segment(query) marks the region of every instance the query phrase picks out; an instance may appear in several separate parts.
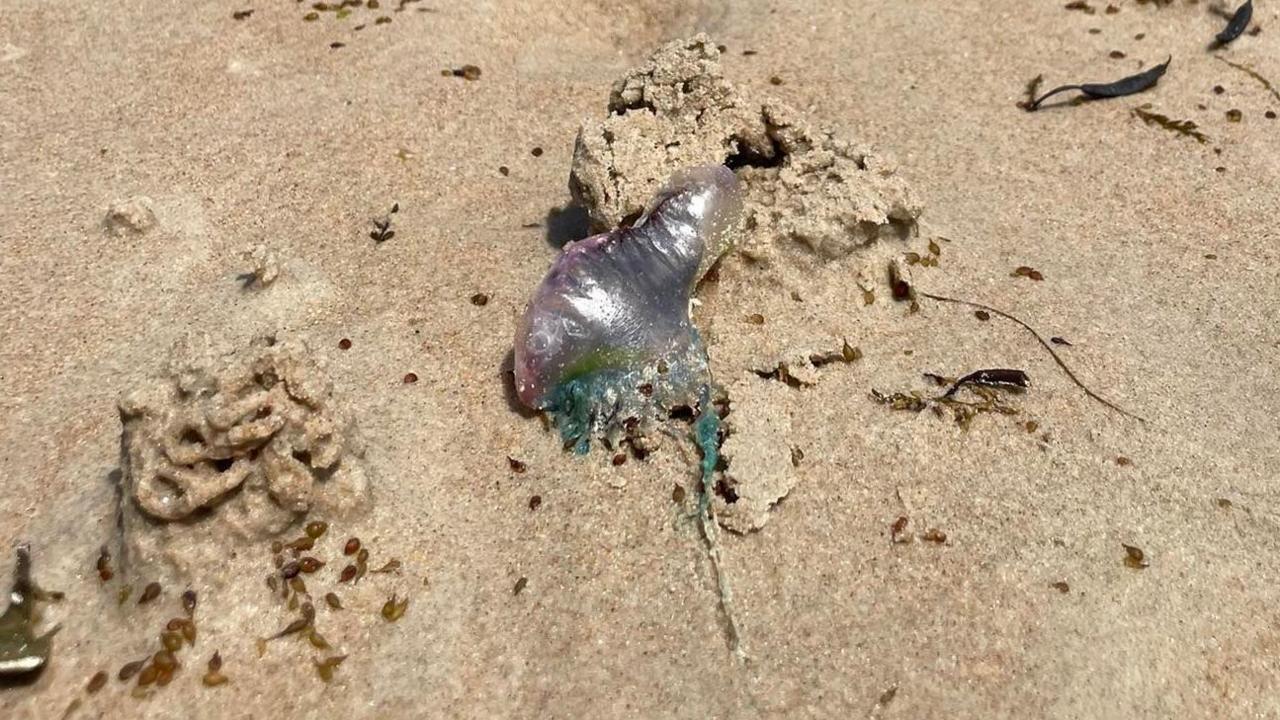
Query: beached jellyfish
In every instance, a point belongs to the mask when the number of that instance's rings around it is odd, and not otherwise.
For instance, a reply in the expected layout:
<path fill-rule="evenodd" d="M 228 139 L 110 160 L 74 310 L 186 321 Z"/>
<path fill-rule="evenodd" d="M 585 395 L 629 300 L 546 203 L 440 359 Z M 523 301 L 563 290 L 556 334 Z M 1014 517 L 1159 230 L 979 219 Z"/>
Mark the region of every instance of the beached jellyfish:
<path fill-rule="evenodd" d="M 521 401 L 552 416 L 565 443 L 585 453 L 593 436 L 610 438 L 622 432 L 626 425 L 646 422 L 675 406 L 702 406 L 710 380 L 706 351 L 690 316 L 690 298 L 699 279 L 731 245 L 742 215 L 742 191 L 735 175 L 723 165 L 689 169 L 675 174 L 637 223 L 567 245 L 535 292 L 519 325 L 515 343 L 515 385 Z"/>

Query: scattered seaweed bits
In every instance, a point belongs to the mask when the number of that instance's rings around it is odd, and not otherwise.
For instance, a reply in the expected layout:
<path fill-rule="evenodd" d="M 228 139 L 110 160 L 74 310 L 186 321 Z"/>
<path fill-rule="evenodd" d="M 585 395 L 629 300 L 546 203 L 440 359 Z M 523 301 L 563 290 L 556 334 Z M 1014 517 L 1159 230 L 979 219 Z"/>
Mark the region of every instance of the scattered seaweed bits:
<path fill-rule="evenodd" d="M 486 293 L 474 293 L 470 298 L 470 302 L 475 306 L 480 307 L 486 306 L 489 301 L 489 297 Z"/>
<path fill-rule="evenodd" d="M 671 496 L 674 503 L 678 505 L 683 503 L 686 497 L 686 490 L 681 484 L 675 483 L 673 487 Z"/>
<path fill-rule="evenodd" d="M 1057 87 L 1043 94 L 1028 105 L 1027 109 L 1029 112 L 1037 110 L 1046 99 L 1062 92 L 1077 90 L 1092 99 L 1113 98 L 1135 94 L 1154 87 L 1167 70 L 1171 60 L 1171 56 L 1165 62 L 1154 66 L 1144 71 L 1110 83 L 1090 83 L 1065 85 Z"/>
<path fill-rule="evenodd" d="M 1230 18 L 1225 28 L 1215 36 L 1215 44 L 1219 47 L 1229 44 L 1240 36 L 1247 28 L 1252 18 L 1253 9 L 1252 0 L 1246 0 L 1234 13 Z"/>
<path fill-rule="evenodd" d="M 903 544 L 912 542 L 912 536 L 906 530 L 909 523 L 909 518 L 905 515 L 899 517 L 890 525 L 891 537 L 891 541 L 896 544 Z"/>
<path fill-rule="evenodd" d="M 172 670 L 177 667 L 177 660 L 173 653 L 166 649 L 157 651 L 152 658 L 152 664 L 163 671 L 168 670 Z"/>
<path fill-rule="evenodd" d="M 527 585 L 528 581 L 527 577 L 521 576 L 515 583 L 513 587 L 513 596 L 517 596 L 521 594 Z"/>
<path fill-rule="evenodd" d="M 222 685 L 228 682 L 228 678 L 221 672 L 223 661 L 219 651 L 215 651 L 207 663 L 207 670 L 202 679 L 202 683 L 208 687 L 214 687 Z"/>
<path fill-rule="evenodd" d="M 974 311 L 974 316 L 978 321 L 986 322 L 990 320 L 991 316 L 987 311 L 982 310 Z"/>
<path fill-rule="evenodd" d="M 874 389 L 870 393 L 873 400 L 894 410 L 903 410 L 915 412 L 922 412 L 928 405 L 927 401 L 917 394 L 899 393 L 886 394 Z"/>
<path fill-rule="evenodd" d="M 1064 594 L 1070 592 L 1070 587 L 1068 583 L 1064 581 L 1059 581 L 1050 583 L 1050 587 Z"/>
<path fill-rule="evenodd" d="M 174 652 L 178 651 L 182 646 L 183 642 L 183 638 L 179 631 L 165 631 L 160 637 L 162 646 L 167 650 Z"/>
<path fill-rule="evenodd" d="M 1212 89 L 1212 93 L 1219 95 L 1223 94 L 1225 92 L 1225 88 L 1221 85 L 1215 85 Z"/>
<path fill-rule="evenodd" d="M 375 218 L 372 222 L 375 229 L 369 233 L 369 237 L 380 244 L 391 239 L 395 236 L 395 231 L 390 229 L 391 220 L 389 216 L 381 218 Z"/>
<path fill-rule="evenodd" d="M 343 608 L 339 596 L 332 592 L 328 592 L 324 597 L 325 602 L 331 609 L 338 610 L 342 610 Z"/>
<path fill-rule="evenodd" d="M 317 649 L 322 650 L 329 650 L 333 648 L 324 637 L 312 627 L 307 635 L 307 639 L 310 644 Z"/>
<path fill-rule="evenodd" d="M 319 676 L 323 682 L 328 683 L 332 681 L 336 668 L 340 666 L 347 656 L 344 655 L 340 656 L 333 656 L 320 661 L 314 662 Z"/>
<path fill-rule="evenodd" d="M 365 575 L 368 569 L 367 564 L 369 556 L 369 552 L 367 548 L 361 548 L 356 555 L 356 564 L 357 572 L 353 580 L 356 584 Z"/>
<path fill-rule="evenodd" d="M 148 603 L 156 599 L 161 594 L 162 590 L 161 584 L 154 581 L 145 586 L 144 590 L 138 601 L 139 605 Z"/>
<path fill-rule="evenodd" d="M 1225 117 L 1228 122 L 1237 123 L 1241 122 L 1243 118 L 1243 114 L 1241 110 L 1232 108 L 1225 112 Z"/>
<path fill-rule="evenodd" d="M 1272 110 L 1268 110 L 1264 112 L 1264 117 L 1268 119 L 1277 119 L 1277 113 Z"/>
<path fill-rule="evenodd" d="M 944 532 L 937 528 L 931 528 L 921 535 L 921 539 L 925 541 L 937 544 L 945 544 L 947 540 L 947 536 Z"/>
<path fill-rule="evenodd" d="M 398 559 L 391 559 L 381 567 L 371 572 L 384 574 L 391 573 L 398 573 L 401 568 L 402 564 Z"/>
<path fill-rule="evenodd" d="M 384 619 L 389 622 L 394 622 L 400 619 L 404 614 L 407 608 L 409 601 L 408 597 L 399 600 L 394 592 L 389 600 L 388 599 L 381 609 L 381 614 Z"/>
<path fill-rule="evenodd" d="M 1043 274 L 1039 271 L 1028 266 L 1019 266 L 1011 273 L 1011 277 L 1026 277 L 1034 281 L 1042 281 L 1044 278 Z"/>
<path fill-rule="evenodd" d="M 1068 346 L 1072 346 L 1072 344 L 1064 338 L 1058 336 L 1054 336 L 1050 338 L 1050 342 L 1056 345 Z"/>
<path fill-rule="evenodd" d="M 1064 5 L 1064 9 L 1074 11 L 1079 11 L 1091 16 L 1096 13 L 1096 9 L 1083 0 L 1074 0 Z"/>
<path fill-rule="evenodd" d="M 481 78 L 481 70 L 478 66 L 470 64 L 466 64 L 456 68 L 452 68 L 447 73 L 455 77 L 460 77 L 468 81 L 475 81 Z"/>
<path fill-rule="evenodd" d="M 146 660 L 140 660 L 127 663 L 121 667 L 116 676 L 120 682 L 127 682 L 140 672 L 145 664 Z"/>
<path fill-rule="evenodd" d="M 525 472 L 527 468 L 526 463 L 511 456 L 507 456 L 508 464 L 511 471 L 517 474 L 521 474 Z"/>
<path fill-rule="evenodd" d="M 93 675 L 86 685 L 86 693 L 93 694 L 102 689 L 101 688 L 105 686 L 108 680 L 108 674 L 104 671 L 99 671 Z"/>
<path fill-rule="evenodd" d="M 1029 111 L 1037 96 L 1043 83 L 1043 74 L 1039 74 L 1027 82 L 1024 89 L 1024 98 L 1015 104 L 1021 109 Z"/>
<path fill-rule="evenodd" d="M 544 150 L 540 146 L 536 146 L 531 149 L 531 154 L 535 157 L 539 157 L 543 155 Z"/>
<path fill-rule="evenodd" d="M 542 503 L 542 499 L 540 495 L 534 495 L 529 498 L 528 506 L 531 511 L 536 511 L 540 507 Z"/>
<path fill-rule="evenodd" d="M 318 539 L 326 533 L 328 528 L 328 523 L 324 521 L 317 521 L 308 522 L 304 529 L 306 535 L 313 540 Z"/>
<path fill-rule="evenodd" d="M 973 385 L 1012 390 L 1026 390 L 1029 386 L 1029 379 L 1024 370 L 997 368 L 978 370 L 970 373 L 958 379 L 943 396 L 944 398 L 953 396 L 962 386 Z"/>
<path fill-rule="evenodd" d="M 188 589 L 182 593 L 182 605 L 188 617 L 192 617 L 197 606 L 198 598 L 195 591 Z"/>
<path fill-rule="evenodd" d="M 1123 456 L 1116 456 L 1115 461 L 1116 465 L 1123 467 L 1132 465 L 1132 460 L 1127 457 Z"/>
<path fill-rule="evenodd" d="M 1149 566 L 1149 563 L 1145 557 L 1144 551 L 1140 548 L 1126 544 L 1122 544 L 1126 553 L 1124 564 L 1128 567 L 1134 569 L 1143 569 Z"/>
<path fill-rule="evenodd" d="M 254 13 L 254 9 L 247 9 L 233 12 L 232 16 L 234 20 L 243 20 L 248 18 Z"/>
<path fill-rule="evenodd" d="M 350 556 L 355 554 L 361 549 L 361 541 L 355 537 L 351 537 L 346 542 L 343 549 L 343 555 Z"/>
<path fill-rule="evenodd" d="M 268 639 L 276 639 L 297 633 L 305 629 L 309 626 L 311 621 L 305 617 L 301 617 L 292 621 L 284 628 Z"/>
<path fill-rule="evenodd" d="M 101 582 L 106 582 L 112 579 L 114 574 L 111 565 L 111 555 L 106 545 L 101 546 L 99 555 L 96 562 L 96 569 Z"/>

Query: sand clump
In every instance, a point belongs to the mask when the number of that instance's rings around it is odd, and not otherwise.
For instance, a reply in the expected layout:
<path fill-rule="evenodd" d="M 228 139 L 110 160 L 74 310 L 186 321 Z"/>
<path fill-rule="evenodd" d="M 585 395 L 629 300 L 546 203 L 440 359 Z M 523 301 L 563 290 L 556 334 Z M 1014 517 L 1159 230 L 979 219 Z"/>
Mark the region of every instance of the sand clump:
<path fill-rule="evenodd" d="M 157 222 L 152 198 L 144 196 L 135 196 L 112 202 L 109 206 L 104 220 L 104 224 L 108 232 L 117 237 L 142 234 L 154 228 Z"/>
<path fill-rule="evenodd" d="M 747 188 L 745 234 L 738 250 L 754 260 L 768 260 L 779 250 L 797 247 L 822 260 L 837 259 L 886 235 L 901 238 L 910 232 L 923 209 L 915 193 L 899 174 L 893 160 L 863 144 L 846 139 L 829 129 L 812 127 L 798 111 L 771 99 L 753 98 L 723 78 L 719 50 L 711 39 L 703 34 L 662 46 L 644 63 L 614 82 L 605 119 L 585 121 L 578 132 L 570 181 L 572 195 L 588 210 L 593 226 L 602 230 L 636 219 L 668 176 L 684 167 L 726 163 L 737 172 Z"/>
<path fill-rule="evenodd" d="M 152 565 L 161 560 L 183 573 L 200 557 L 217 554 L 228 539 L 252 540 L 279 534 L 312 510 L 329 515 L 352 511 L 368 504 L 369 490 L 362 460 L 363 448 L 350 418 L 333 401 L 329 379 L 304 342 L 261 338 L 234 352 L 215 347 L 206 339 L 184 340 L 176 346 L 165 372 L 126 394 L 118 401 L 122 425 L 120 522 L 126 559 L 133 565 Z"/>
<path fill-rule="evenodd" d="M 727 436 L 719 451 L 728 464 L 723 477 L 725 494 L 732 493 L 733 502 L 727 502 L 719 495 L 716 499 L 716 515 L 722 525 L 728 529 L 739 533 L 757 530 L 764 526 L 774 505 L 791 491 L 797 481 L 794 469 L 795 454 L 791 444 L 792 425 L 788 409 L 790 389 L 785 384 L 746 375 L 727 387 L 730 399 L 730 414 L 724 419 Z"/>
<path fill-rule="evenodd" d="M 703 34 L 661 46 L 647 61 L 617 79 L 610 92 L 607 117 L 583 123 L 577 136 L 569 187 L 598 231 L 635 221 L 668 177 L 686 167 L 723 163 L 734 170 L 745 187 L 744 227 L 735 251 L 753 262 L 785 268 L 794 276 L 797 267 L 839 261 L 882 239 L 908 239 L 924 209 L 915 192 L 898 173 L 894 160 L 866 145 L 810 123 L 799 112 L 773 99 L 755 97 L 726 80 L 720 65 L 721 52 L 709 37 Z M 724 496 L 717 500 L 717 513 L 724 527 L 741 533 L 759 529 L 768 521 L 770 509 L 796 485 L 787 404 L 788 385 L 813 386 L 820 375 L 808 342 L 783 351 L 767 369 L 785 382 L 762 381 L 750 375 L 726 388 L 732 409 L 726 426 Z"/>

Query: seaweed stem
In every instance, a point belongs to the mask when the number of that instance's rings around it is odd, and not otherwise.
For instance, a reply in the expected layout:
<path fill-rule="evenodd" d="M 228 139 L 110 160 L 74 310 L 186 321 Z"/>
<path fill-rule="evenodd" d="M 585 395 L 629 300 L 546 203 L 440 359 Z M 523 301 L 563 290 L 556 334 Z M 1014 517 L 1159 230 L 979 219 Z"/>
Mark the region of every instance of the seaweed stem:
<path fill-rule="evenodd" d="M 1048 352 L 1057 364 L 1075 385 L 1081 389 L 1086 395 L 1112 410 L 1139 422 L 1146 423 L 1146 419 L 1123 409 L 1094 392 L 1082 382 L 1053 348 L 1049 342 L 1027 323 L 1009 313 L 990 306 L 975 302 L 942 296 L 922 291 L 917 289 L 917 294 L 936 301 L 963 305 L 987 311 L 1013 321 L 1028 331 Z"/>

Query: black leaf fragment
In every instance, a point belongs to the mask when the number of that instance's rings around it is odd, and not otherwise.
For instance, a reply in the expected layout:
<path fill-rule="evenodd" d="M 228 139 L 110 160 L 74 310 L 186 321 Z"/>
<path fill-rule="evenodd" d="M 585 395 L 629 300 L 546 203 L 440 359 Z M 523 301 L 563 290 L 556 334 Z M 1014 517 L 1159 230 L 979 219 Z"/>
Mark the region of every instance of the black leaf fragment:
<path fill-rule="evenodd" d="M 1218 46 L 1223 46 L 1237 39 L 1247 28 L 1252 18 L 1253 7 L 1252 0 L 1246 0 L 1235 12 L 1231 17 L 1226 27 L 1216 35 L 1215 39 Z"/>
<path fill-rule="evenodd" d="M 1047 92 L 1027 105 L 1027 112 L 1035 111 L 1048 98 L 1056 94 L 1072 90 L 1078 90 L 1085 95 L 1094 99 L 1121 97 L 1144 91 L 1156 85 L 1159 79 L 1165 74 L 1171 61 L 1171 56 L 1163 63 L 1152 67 L 1140 73 L 1109 83 L 1090 83 L 1060 86 Z"/>
<path fill-rule="evenodd" d="M 958 379 L 942 397 L 950 397 L 961 387 L 968 384 L 998 388 L 1025 390 L 1029 385 L 1029 378 L 1023 370 L 998 368 L 996 369 L 986 369 L 975 371 Z"/>

